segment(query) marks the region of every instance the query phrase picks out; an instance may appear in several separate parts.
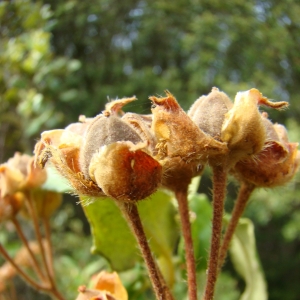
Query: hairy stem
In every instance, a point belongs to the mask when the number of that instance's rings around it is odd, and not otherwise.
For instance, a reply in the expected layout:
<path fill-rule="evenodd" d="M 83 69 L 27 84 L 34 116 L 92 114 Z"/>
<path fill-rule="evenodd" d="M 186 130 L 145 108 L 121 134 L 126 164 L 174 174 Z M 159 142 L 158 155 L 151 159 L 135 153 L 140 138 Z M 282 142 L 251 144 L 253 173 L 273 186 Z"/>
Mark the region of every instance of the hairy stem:
<path fill-rule="evenodd" d="M 238 196 L 234 206 L 231 218 L 227 227 L 226 230 L 220 250 L 219 259 L 219 272 L 220 272 L 225 260 L 230 243 L 233 235 L 237 226 L 239 220 L 243 213 L 252 193 L 256 187 L 252 184 L 243 182 L 239 190 Z"/>
<path fill-rule="evenodd" d="M 197 287 L 196 268 L 194 252 L 192 237 L 191 230 L 191 226 L 189 216 L 189 212 L 187 194 L 187 189 L 184 191 L 180 191 L 174 192 L 178 203 L 180 218 L 185 247 L 185 256 L 186 260 L 187 272 L 188 290 L 189 300 L 197 300 Z"/>
<path fill-rule="evenodd" d="M 226 188 L 227 174 L 222 166 L 214 166 L 213 169 L 213 211 L 212 232 L 210 253 L 209 257 L 207 275 L 207 279 L 204 296 L 204 300 L 212 300 L 214 295 L 214 291 L 218 273 L 218 263 L 220 244 L 221 237 L 222 231 L 222 221 L 224 208 L 224 204 L 226 193 Z"/>
<path fill-rule="evenodd" d="M 170 297 L 171 293 L 169 292 L 166 284 L 162 282 L 162 277 L 155 261 L 152 254 L 146 237 L 138 211 L 137 207 L 135 203 L 124 203 L 120 201 L 115 201 L 121 210 L 124 216 L 128 222 L 131 229 L 137 241 L 148 270 L 149 275 L 157 300 L 171 299 Z"/>

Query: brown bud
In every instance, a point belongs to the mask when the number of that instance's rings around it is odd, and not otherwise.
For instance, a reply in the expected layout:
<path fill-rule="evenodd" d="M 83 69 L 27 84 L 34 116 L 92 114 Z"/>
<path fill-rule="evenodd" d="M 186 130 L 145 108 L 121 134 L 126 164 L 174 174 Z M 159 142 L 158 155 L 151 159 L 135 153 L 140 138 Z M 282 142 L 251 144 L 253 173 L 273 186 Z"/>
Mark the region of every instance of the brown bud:
<path fill-rule="evenodd" d="M 143 150 L 143 144 L 135 145 L 131 142 L 128 141 L 124 142 L 118 142 L 101 147 L 101 149 L 92 156 L 89 168 L 89 174 L 92 180 L 98 184 L 105 194 L 118 200 L 125 201 L 135 201 L 143 199 L 155 192 L 161 180 L 161 165 L 153 158 Z"/>

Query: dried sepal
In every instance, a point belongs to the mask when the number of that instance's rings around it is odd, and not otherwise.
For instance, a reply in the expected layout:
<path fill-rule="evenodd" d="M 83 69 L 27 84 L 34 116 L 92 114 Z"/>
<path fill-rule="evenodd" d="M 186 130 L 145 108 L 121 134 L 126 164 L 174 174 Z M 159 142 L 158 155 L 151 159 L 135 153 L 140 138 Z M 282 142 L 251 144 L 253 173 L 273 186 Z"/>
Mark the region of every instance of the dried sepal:
<path fill-rule="evenodd" d="M 133 97 L 118 99 L 119 100 L 114 100 L 110 102 L 105 105 L 105 110 L 101 113 L 105 116 L 116 115 L 121 114 L 119 115 L 123 115 L 124 113 L 121 109 L 126 105 L 131 102 L 137 100 L 137 99 L 134 95 Z"/>
<path fill-rule="evenodd" d="M 141 115 L 133 113 L 126 113 L 122 118 L 122 120 L 131 126 L 136 132 L 140 137 L 142 141 L 148 144 L 148 149 L 152 155 L 156 155 L 156 146 L 157 142 L 155 137 L 151 130 L 152 120 L 152 116 L 146 115 Z"/>
<path fill-rule="evenodd" d="M 198 175 L 203 171 L 203 167 L 208 160 L 210 156 L 217 156 L 228 152 L 226 144 L 213 139 L 212 137 L 204 133 L 181 108 L 172 94 L 166 91 L 166 97 L 159 98 L 155 97 L 149 97 L 153 104 L 152 111 L 153 115 L 152 130 L 156 136 L 157 142 L 156 148 L 158 153 L 156 157 L 161 163 L 163 167 L 163 185 L 174 190 L 186 188 L 192 177 Z"/>
<path fill-rule="evenodd" d="M 101 147 L 101 149 L 93 155 L 89 167 L 89 174 L 92 180 L 98 184 L 105 194 L 118 200 L 127 202 L 140 200 L 146 198 L 157 190 L 161 180 L 161 165 L 152 157 L 144 151 L 145 144 L 140 144 L 136 145 L 129 141 L 124 142 L 118 142 Z"/>

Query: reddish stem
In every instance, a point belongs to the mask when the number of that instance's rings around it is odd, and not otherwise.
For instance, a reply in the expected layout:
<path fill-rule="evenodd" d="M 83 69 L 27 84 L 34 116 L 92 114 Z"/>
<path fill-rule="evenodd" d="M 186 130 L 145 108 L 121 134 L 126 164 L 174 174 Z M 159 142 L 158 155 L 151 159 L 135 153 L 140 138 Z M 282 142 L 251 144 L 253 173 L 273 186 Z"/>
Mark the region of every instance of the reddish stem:
<path fill-rule="evenodd" d="M 120 201 L 115 201 L 121 210 L 124 216 L 128 222 L 131 229 L 137 241 L 148 270 L 149 275 L 157 300 L 171 299 L 171 294 L 168 290 L 168 287 L 162 281 L 160 272 L 154 259 L 149 246 L 137 208 L 136 203 L 124 203 Z"/>
<path fill-rule="evenodd" d="M 185 249 L 185 255 L 187 268 L 188 290 L 189 300 L 197 300 L 197 288 L 196 267 L 192 236 L 191 232 L 191 228 L 188 204 L 187 193 L 187 189 L 184 191 L 177 191 L 175 194 L 178 204 L 182 230 L 183 235 L 184 239 Z"/>
<path fill-rule="evenodd" d="M 226 188 L 227 174 L 222 166 L 214 166 L 213 169 L 213 214 L 212 229 L 211 246 L 209 260 L 208 262 L 207 279 L 204 297 L 205 300 L 212 300 L 214 295 L 215 285 L 217 280 L 218 270 L 218 263 L 220 244 L 221 237 L 222 231 L 222 221 L 224 208 L 224 204 L 226 193 Z"/>
<path fill-rule="evenodd" d="M 243 213 L 252 193 L 256 187 L 252 184 L 243 182 L 239 190 L 238 196 L 234 206 L 231 218 L 226 230 L 220 251 L 219 258 L 219 271 L 221 271 L 222 266 L 223 266 L 232 237 L 238 224 L 238 222 Z"/>

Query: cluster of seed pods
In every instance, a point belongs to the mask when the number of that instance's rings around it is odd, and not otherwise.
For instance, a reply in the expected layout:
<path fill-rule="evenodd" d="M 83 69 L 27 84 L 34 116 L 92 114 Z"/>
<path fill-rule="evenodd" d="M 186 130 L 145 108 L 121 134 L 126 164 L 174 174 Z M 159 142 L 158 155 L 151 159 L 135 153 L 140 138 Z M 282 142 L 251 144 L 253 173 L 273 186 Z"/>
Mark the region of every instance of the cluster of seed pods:
<path fill-rule="evenodd" d="M 276 186 L 288 181 L 294 174 L 298 163 L 297 156 L 297 144 L 288 142 L 286 131 L 282 125 L 273 124 L 268 119 L 266 113 L 260 113 L 258 106 L 263 105 L 278 109 L 288 107 L 286 102 L 271 102 L 255 89 L 237 93 L 234 104 L 225 93 L 213 88 L 211 93 L 196 100 L 188 113 L 184 112 L 172 94 L 168 93 L 163 98 L 149 97 L 153 103 L 151 115 L 141 115 L 133 113 L 123 113 L 122 107 L 136 98 L 126 98 L 110 102 L 101 114 L 93 118 L 80 117 L 81 122 L 72 124 L 62 130 L 43 131 L 41 140 L 36 146 L 37 161 L 43 165 L 50 159 L 52 163 L 64 177 L 68 179 L 77 195 L 107 196 L 123 201 L 137 201 L 147 197 L 160 187 L 165 187 L 174 191 L 184 189 L 190 182 L 191 178 L 201 173 L 207 163 L 211 166 L 221 165 L 241 179 L 250 181 L 259 186 Z"/>

